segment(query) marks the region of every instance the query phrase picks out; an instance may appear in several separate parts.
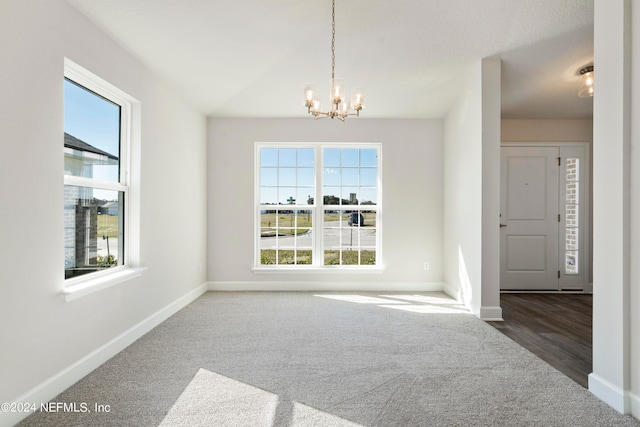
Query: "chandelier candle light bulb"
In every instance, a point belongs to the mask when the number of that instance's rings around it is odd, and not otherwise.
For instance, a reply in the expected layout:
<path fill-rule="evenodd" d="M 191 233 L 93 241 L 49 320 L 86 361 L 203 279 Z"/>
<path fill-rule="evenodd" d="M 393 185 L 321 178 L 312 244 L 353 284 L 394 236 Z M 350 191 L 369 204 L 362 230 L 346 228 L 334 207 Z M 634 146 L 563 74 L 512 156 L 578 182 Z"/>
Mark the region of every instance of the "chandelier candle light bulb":
<path fill-rule="evenodd" d="M 364 100 L 363 89 L 359 88 L 353 90 L 355 91 L 355 92 L 352 98 L 352 105 L 354 109 L 354 110 L 358 111 L 364 107 Z"/>
<path fill-rule="evenodd" d="M 311 85 L 306 85 L 304 89 L 304 97 L 305 105 L 308 109 L 309 108 L 313 106 L 313 102 L 315 98 L 315 88 Z"/>
<path fill-rule="evenodd" d="M 340 79 L 334 79 L 332 91 L 332 99 L 334 104 L 340 104 L 344 98 L 344 81 Z"/>

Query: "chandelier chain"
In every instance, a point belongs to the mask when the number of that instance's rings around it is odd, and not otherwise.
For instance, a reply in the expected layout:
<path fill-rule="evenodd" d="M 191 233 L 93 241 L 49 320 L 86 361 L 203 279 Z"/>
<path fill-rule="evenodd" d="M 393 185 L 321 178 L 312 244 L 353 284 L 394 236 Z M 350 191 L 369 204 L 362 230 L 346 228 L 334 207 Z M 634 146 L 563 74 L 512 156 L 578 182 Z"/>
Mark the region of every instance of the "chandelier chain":
<path fill-rule="evenodd" d="M 333 0 L 332 3 L 332 39 L 331 43 L 332 59 L 332 70 L 331 79 L 332 87 L 334 82 L 335 76 L 334 78 L 335 64 L 335 0 Z"/>

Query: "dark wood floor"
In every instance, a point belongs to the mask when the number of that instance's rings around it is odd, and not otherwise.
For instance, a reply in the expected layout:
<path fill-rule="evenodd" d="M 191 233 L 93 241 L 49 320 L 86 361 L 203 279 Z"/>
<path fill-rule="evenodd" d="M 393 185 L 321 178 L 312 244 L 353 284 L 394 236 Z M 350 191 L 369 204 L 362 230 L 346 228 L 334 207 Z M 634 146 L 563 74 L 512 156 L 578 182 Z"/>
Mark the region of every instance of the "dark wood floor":
<path fill-rule="evenodd" d="M 501 332 L 583 386 L 588 387 L 587 378 L 592 369 L 592 295 L 581 294 L 506 293 L 500 295 L 504 322 L 487 322 Z"/>

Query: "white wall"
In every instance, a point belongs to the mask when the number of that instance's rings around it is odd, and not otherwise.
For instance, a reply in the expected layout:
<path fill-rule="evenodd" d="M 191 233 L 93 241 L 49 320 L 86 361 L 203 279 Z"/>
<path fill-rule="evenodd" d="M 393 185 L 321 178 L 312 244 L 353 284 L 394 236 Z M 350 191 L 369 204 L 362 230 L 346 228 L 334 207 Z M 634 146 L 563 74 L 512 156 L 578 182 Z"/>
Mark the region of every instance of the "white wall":
<path fill-rule="evenodd" d="M 621 412 L 631 412 L 640 418 L 640 401 L 638 377 L 638 335 L 640 327 L 637 321 L 638 301 L 638 278 L 637 261 L 638 235 L 630 233 L 638 227 L 636 196 L 631 193 L 632 171 L 640 166 L 637 155 L 632 158 L 632 130 L 637 131 L 637 123 L 632 127 L 631 88 L 640 81 L 635 70 L 635 77 L 631 65 L 631 31 L 640 26 L 637 10 L 631 17 L 631 2 L 627 0 L 595 0 L 594 55 L 597 83 L 594 98 L 594 138 L 593 142 L 594 212 L 593 284 L 594 290 L 593 325 L 593 372 L 589 377 L 589 390 Z M 633 137 L 633 147 L 639 142 L 637 132 Z M 638 91 L 634 90 L 634 106 L 638 100 Z M 638 111 L 634 115 L 637 122 Z"/>
<path fill-rule="evenodd" d="M 444 215 L 445 219 L 444 250 L 444 275 L 448 293 L 464 302 L 478 316 L 481 302 L 479 296 L 481 291 L 482 199 L 482 164 L 478 160 L 482 158 L 481 73 L 481 66 L 479 62 L 473 69 L 466 86 L 462 91 L 455 104 L 445 118 L 444 178 Z"/>
<path fill-rule="evenodd" d="M 464 302 L 477 317 L 488 319 L 501 319 L 499 303 L 499 200 L 500 85 L 500 66 L 498 60 L 480 60 L 472 70 L 466 86 L 445 119 L 445 201 L 444 205 L 445 225 L 444 247 L 445 255 L 445 278 L 448 293 Z"/>
<path fill-rule="evenodd" d="M 482 226 L 482 286 L 480 318 L 486 320 L 502 320 L 502 311 L 500 306 L 500 178 L 501 98 L 501 61 L 496 58 L 486 58 L 481 60 L 482 80 Z"/>
<path fill-rule="evenodd" d="M 52 398 L 73 380 L 72 376 L 55 377 L 89 354 L 205 283 L 206 231 L 206 120 L 131 56 L 62 0 L 1 0 L 0 5 L 0 56 L 3 64 L 0 84 L 0 292 L 0 401 L 12 401 L 20 396 Z M 140 277 L 67 303 L 60 296 L 64 280 L 63 215 L 63 76 L 64 56 L 115 85 L 141 102 L 140 217 L 140 259 L 149 268 Z M 93 369 L 85 363 L 82 369 Z"/>
<path fill-rule="evenodd" d="M 442 289 L 443 192 L 443 129 L 441 120 L 377 120 L 362 118 L 352 118 L 343 123 L 336 120 L 325 119 L 314 122 L 311 117 L 302 119 L 209 119 L 208 180 L 208 277 L 215 289 L 342 289 L 347 288 L 396 290 L 411 289 Z M 256 274 L 252 272 L 254 239 L 254 142 L 382 142 L 383 219 L 382 230 L 382 245 L 384 270 L 381 274 L 344 273 L 328 272 L 293 274 Z M 426 260 L 430 262 L 430 270 L 425 272 L 423 265 Z"/>
<path fill-rule="evenodd" d="M 505 119 L 501 121 L 501 141 L 508 142 L 592 142 L 593 138 L 593 122 L 591 119 L 571 120 L 539 120 L 531 119 L 527 120 L 513 119 Z M 590 102 L 590 99 L 586 99 L 585 102 Z"/>

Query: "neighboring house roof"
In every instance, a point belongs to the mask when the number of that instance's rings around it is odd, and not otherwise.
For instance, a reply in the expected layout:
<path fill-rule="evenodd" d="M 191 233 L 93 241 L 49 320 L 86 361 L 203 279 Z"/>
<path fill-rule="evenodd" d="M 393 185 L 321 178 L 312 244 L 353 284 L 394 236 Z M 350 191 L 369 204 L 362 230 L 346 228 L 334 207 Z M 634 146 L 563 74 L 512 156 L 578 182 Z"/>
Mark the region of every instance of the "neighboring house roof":
<path fill-rule="evenodd" d="M 119 207 L 119 203 L 116 201 L 111 201 L 107 202 L 100 207 L 104 208 L 117 208 Z"/>
<path fill-rule="evenodd" d="M 64 135 L 64 146 L 75 150 L 89 152 L 105 156 L 109 158 L 109 159 L 118 160 L 118 157 L 97 148 L 69 134 L 65 132 Z"/>

